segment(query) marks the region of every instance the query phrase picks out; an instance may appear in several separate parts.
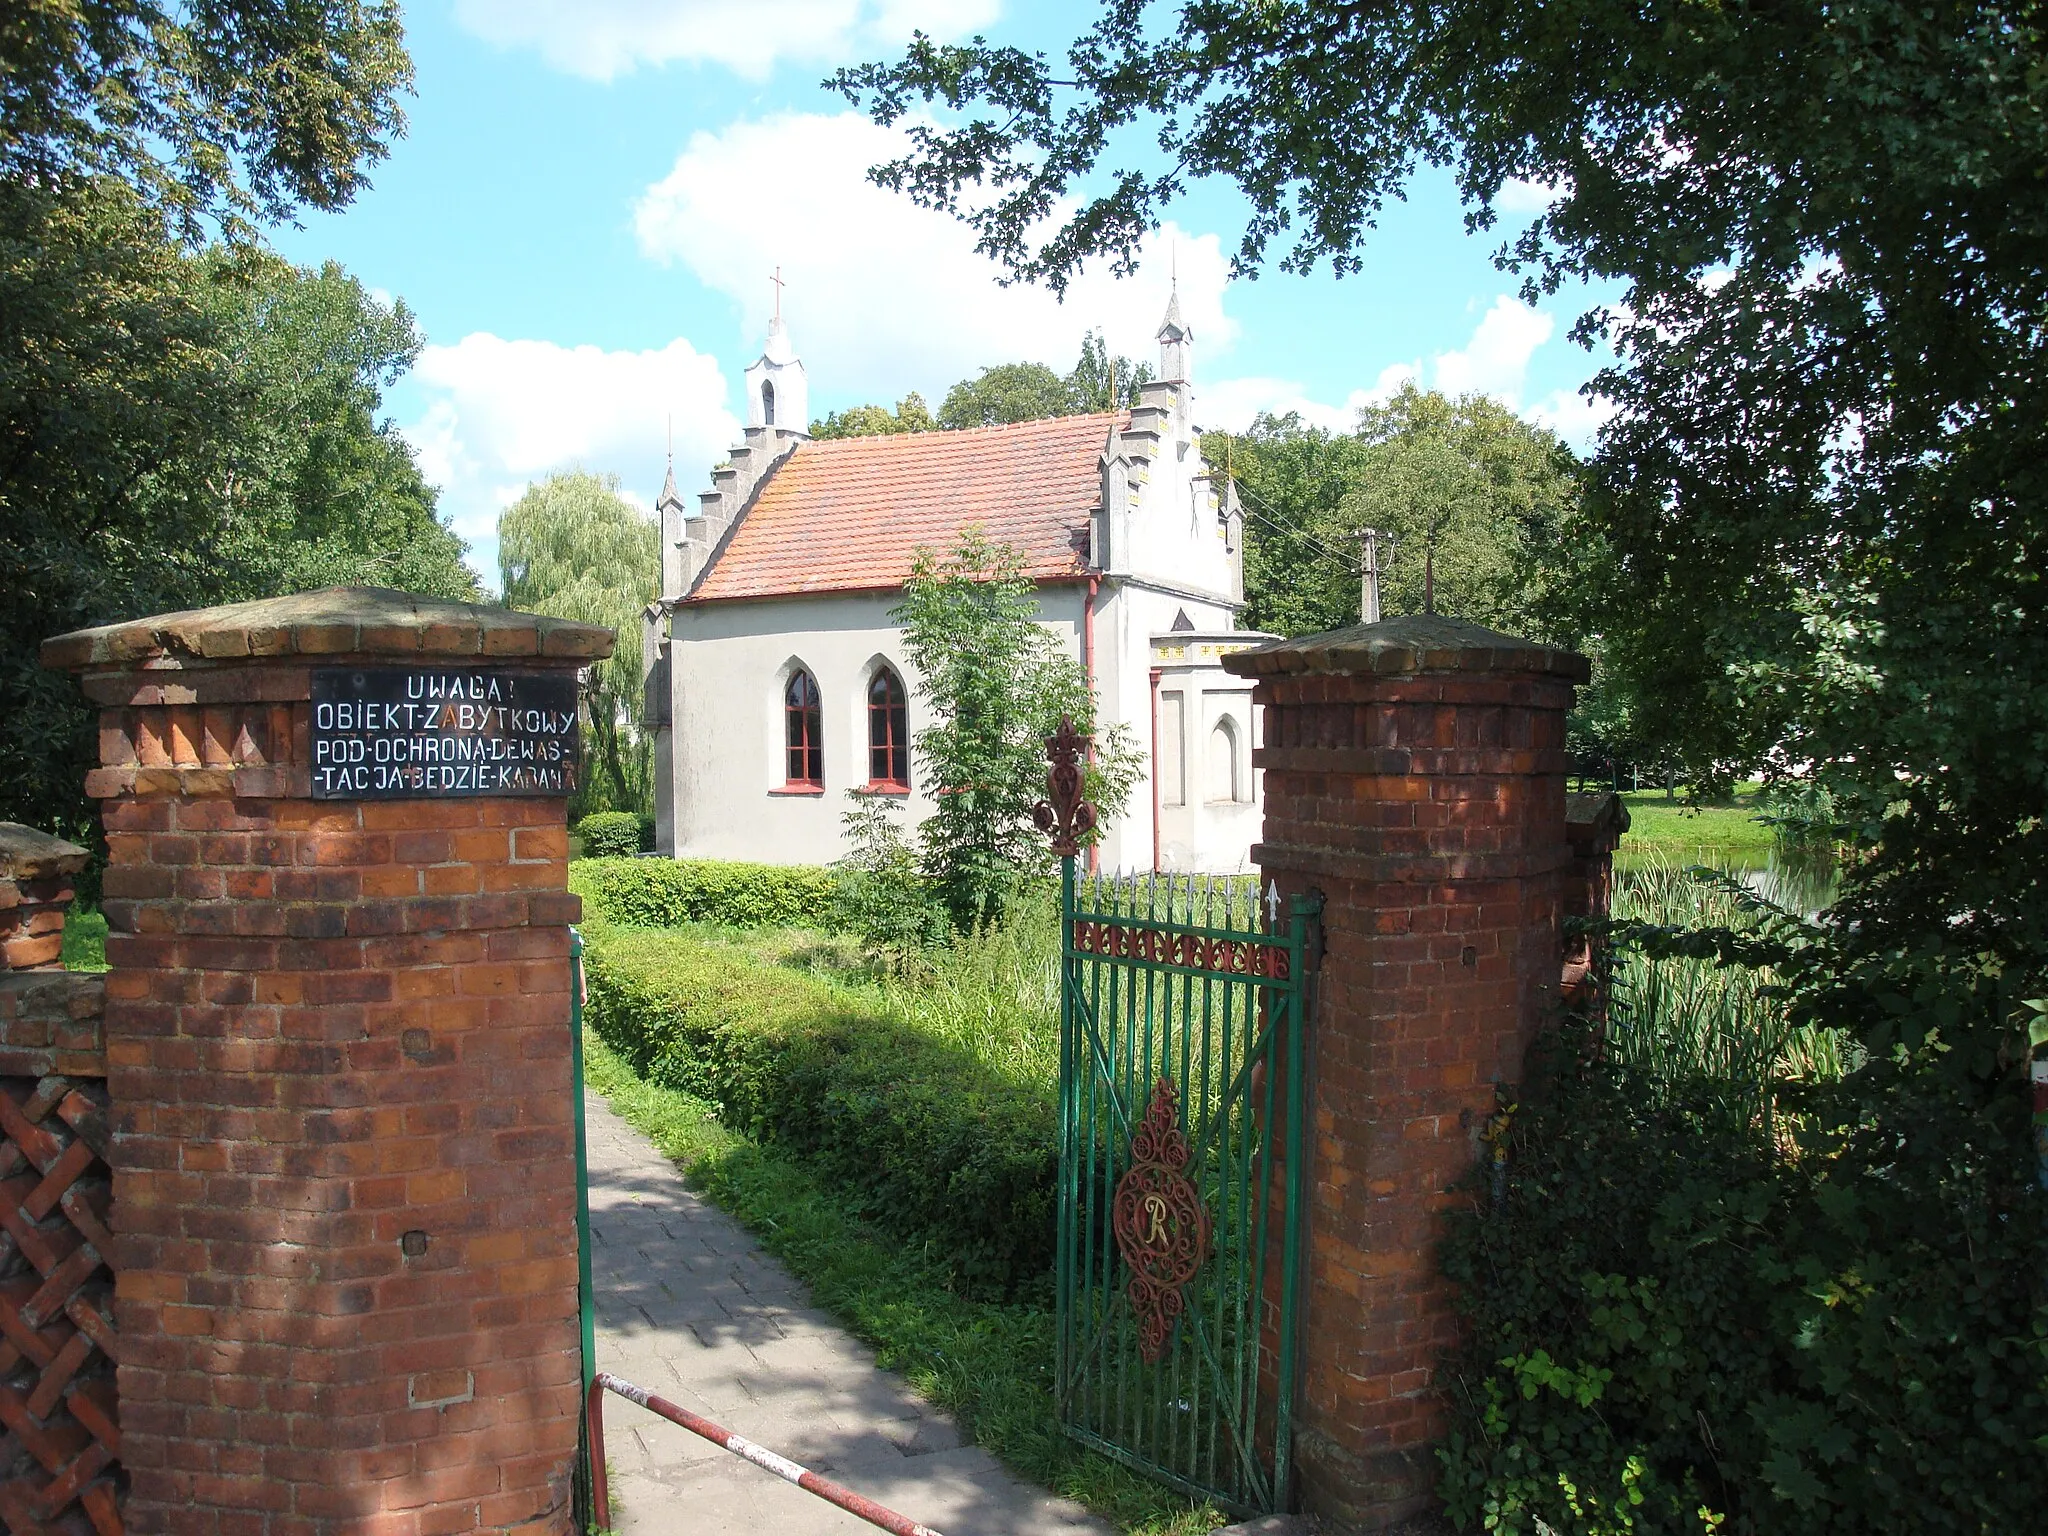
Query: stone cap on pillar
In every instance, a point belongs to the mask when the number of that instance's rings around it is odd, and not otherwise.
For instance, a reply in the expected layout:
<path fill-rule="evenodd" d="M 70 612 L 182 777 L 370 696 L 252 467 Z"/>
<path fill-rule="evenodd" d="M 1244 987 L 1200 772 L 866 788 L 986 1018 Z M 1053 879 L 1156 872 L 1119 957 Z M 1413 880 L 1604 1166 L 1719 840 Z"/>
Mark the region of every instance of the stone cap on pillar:
<path fill-rule="evenodd" d="M 25 825 L 0 820 L 0 973 L 60 969 L 65 914 L 74 897 L 72 881 L 91 860 L 87 849 Z M 46 1057 L 33 1060 L 9 1055 L 12 1048 L 24 1046 L 47 1047 L 50 1042 L 35 1023 L 22 1022 L 22 998 L 0 998 L 0 1070 L 17 1074 L 50 1069 Z"/>
<path fill-rule="evenodd" d="M 317 673 L 356 668 L 430 672 L 568 675 L 613 653 L 614 635 L 606 627 L 570 620 L 371 587 L 335 588 L 150 617 L 78 631 L 44 642 L 43 665 L 79 673 L 85 698 L 100 706 L 99 767 L 86 775 L 86 794 L 101 799 L 127 795 L 306 797 L 312 795 L 312 701 Z"/>
<path fill-rule="evenodd" d="M 1570 793 L 1567 797 L 1566 821 L 1568 834 L 1575 850 L 1590 853 L 1611 853 L 1631 826 L 1631 815 L 1620 794 L 1610 791 Z"/>
<path fill-rule="evenodd" d="M 1223 667 L 1236 675 L 1259 679 L 1308 674 L 1407 674 L 1431 672 L 1503 673 L 1554 675 L 1582 684 L 1590 679 L 1590 661 L 1577 653 L 1497 632 L 1469 621 L 1433 614 L 1411 614 L 1353 627 L 1259 645 L 1222 658 Z"/>
<path fill-rule="evenodd" d="M 73 875 L 85 870 L 91 856 L 86 848 L 19 823 L 0 821 L 0 879 L 26 881 Z"/>
<path fill-rule="evenodd" d="M 543 657 L 587 662 L 608 658 L 615 642 L 612 631 L 599 625 L 368 586 L 338 586 L 297 594 L 154 616 L 72 632 L 45 641 L 40 654 L 44 667 L 72 671 L 165 663 L 361 656 L 454 661 L 475 658 Z"/>

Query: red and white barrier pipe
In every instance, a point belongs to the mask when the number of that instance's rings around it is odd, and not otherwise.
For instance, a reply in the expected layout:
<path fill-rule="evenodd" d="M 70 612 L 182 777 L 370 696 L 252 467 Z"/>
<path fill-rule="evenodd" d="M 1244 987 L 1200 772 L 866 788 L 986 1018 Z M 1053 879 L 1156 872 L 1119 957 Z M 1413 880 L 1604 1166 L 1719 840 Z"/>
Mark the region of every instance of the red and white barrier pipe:
<path fill-rule="evenodd" d="M 607 1389 L 878 1527 L 899 1536 L 941 1536 L 936 1531 L 829 1480 L 784 1457 L 610 1373 L 598 1371 L 587 1392 L 586 1408 L 591 1460 L 593 1516 L 600 1530 L 609 1530 L 610 1517 L 601 1412 L 602 1395 Z"/>

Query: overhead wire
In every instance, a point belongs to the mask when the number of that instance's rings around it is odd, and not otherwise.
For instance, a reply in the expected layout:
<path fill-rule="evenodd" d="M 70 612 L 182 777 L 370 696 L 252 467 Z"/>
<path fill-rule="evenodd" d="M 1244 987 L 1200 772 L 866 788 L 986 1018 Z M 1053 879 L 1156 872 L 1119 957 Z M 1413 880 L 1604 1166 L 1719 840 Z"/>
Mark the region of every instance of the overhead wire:
<path fill-rule="evenodd" d="M 1233 476 L 1232 483 L 1242 497 L 1264 509 L 1262 514 L 1254 511 L 1254 516 L 1273 533 L 1297 540 L 1343 567 L 1348 567 L 1356 557 L 1336 550 L 1326 543 L 1310 528 L 1290 526 L 1281 520 L 1281 514 Z"/>

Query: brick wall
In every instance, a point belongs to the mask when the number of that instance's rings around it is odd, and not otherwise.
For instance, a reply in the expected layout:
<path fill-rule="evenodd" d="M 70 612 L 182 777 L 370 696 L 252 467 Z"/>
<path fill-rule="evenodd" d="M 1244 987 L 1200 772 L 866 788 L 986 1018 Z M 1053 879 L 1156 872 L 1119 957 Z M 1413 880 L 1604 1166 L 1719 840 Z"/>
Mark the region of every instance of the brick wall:
<path fill-rule="evenodd" d="M 1519 1079 L 1524 1048 L 1557 999 L 1561 960 L 1559 924 L 1566 867 L 1564 717 L 1582 661 L 1451 620 L 1416 616 L 1233 658 L 1232 669 L 1256 677 L 1264 714 L 1265 836 L 1253 855 L 1286 894 L 1314 887 L 1323 893 L 1325 947 L 1309 1038 L 1308 1153 L 1296 1451 L 1303 1503 L 1337 1531 L 1429 1529 L 1444 1408 L 1435 1377 L 1437 1357 L 1458 1338 L 1451 1295 L 1434 1262 L 1443 1213 L 1457 1200 L 1501 1096 Z"/>
<path fill-rule="evenodd" d="M 314 802 L 307 763 L 311 665 L 405 664 L 568 669 L 609 647 L 608 631 L 356 589 L 216 610 L 53 641 L 45 660 L 76 667 L 102 711 L 102 764 L 87 785 L 101 799 L 109 846 L 106 1043 L 112 1111 L 121 1403 L 130 1524 L 142 1531 L 322 1536 L 328 1533 L 567 1532 L 580 1388 L 569 990 L 566 801 L 553 797 Z"/>
<path fill-rule="evenodd" d="M 198 1504 L 309 1518 L 306 1528 L 412 1533 L 424 1507 L 474 1500 L 474 1528 L 511 1528 L 562 1508 L 578 1386 L 573 1138 L 569 1081 L 567 843 L 560 801 L 411 802 L 331 806 L 301 800 L 126 799 L 108 803 L 109 1084 L 116 1108 L 121 1329 L 133 1342 L 121 1379 L 135 1511 L 161 1513 L 165 1530 L 215 1528 L 178 1514 Z"/>

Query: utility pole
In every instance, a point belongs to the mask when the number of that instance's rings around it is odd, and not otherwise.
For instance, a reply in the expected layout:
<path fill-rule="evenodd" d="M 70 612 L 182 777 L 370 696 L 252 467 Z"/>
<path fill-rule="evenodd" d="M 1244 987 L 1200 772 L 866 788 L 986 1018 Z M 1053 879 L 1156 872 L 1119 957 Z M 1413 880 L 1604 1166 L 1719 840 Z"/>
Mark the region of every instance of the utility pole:
<path fill-rule="evenodd" d="M 1361 601 L 1361 623 L 1375 624 L 1381 620 L 1379 546 L 1380 532 L 1375 528 L 1367 527 L 1360 530 L 1359 537 L 1363 547 Z"/>

